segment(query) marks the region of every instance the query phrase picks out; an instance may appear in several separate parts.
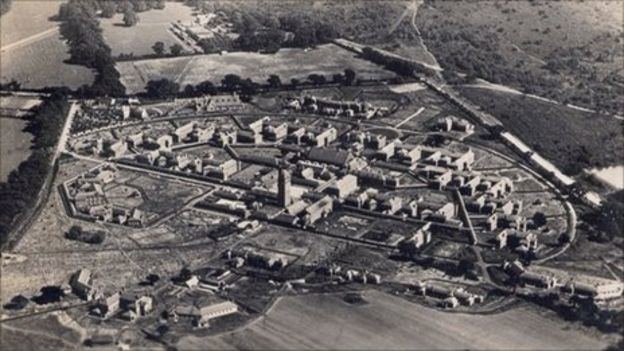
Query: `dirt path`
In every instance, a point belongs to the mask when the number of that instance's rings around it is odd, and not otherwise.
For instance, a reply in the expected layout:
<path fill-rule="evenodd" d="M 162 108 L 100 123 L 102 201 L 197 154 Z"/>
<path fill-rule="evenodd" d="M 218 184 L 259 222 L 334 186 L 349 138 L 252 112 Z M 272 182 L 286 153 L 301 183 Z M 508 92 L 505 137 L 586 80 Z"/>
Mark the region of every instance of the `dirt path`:
<path fill-rule="evenodd" d="M 413 15 L 411 20 L 411 24 L 419 39 L 421 46 L 425 52 L 430 58 L 431 60 L 438 69 L 442 69 L 438 62 L 434 55 L 429 51 L 422 38 L 421 33 L 416 24 L 416 19 L 419 7 L 425 2 L 421 0 L 415 0 L 413 8 Z"/>
<path fill-rule="evenodd" d="M 399 17 L 391 26 L 388 32 L 388 35 L 390 35 L 397 29 L 400 24 L 409 13 L 410 11 L 414 11 L 415 12 L 418 5 L 416 1 L 415 1 L 406 7 L 404 11 Z"/>
<path fill-rule="evenodd" d="M 23 39 L 13 43 L 0 47 L 0 51 L 3 52 L 7 51 L 28 45 L 37 41 L 44 39 L 53 35 L 59 32 L 59 27 L 57 26 L 36 34 Z"/>

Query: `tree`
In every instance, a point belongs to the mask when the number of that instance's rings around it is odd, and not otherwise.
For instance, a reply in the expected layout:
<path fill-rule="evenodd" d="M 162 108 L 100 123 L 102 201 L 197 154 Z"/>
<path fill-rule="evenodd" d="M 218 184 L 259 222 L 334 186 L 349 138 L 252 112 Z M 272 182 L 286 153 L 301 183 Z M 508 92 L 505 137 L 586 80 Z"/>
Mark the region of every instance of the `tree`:
<path fill-rule="evenodd" d="M 147 281 L 150 285 L 154 285 L 156 282 L 160 280 L 160 277 L 156 274 L 151 273 L 146 277 Z"/>
<path fill-rule="evenodd" d="M 105 1 L 100 3 L 101 11 L 101 17 L 108 18 L 112 18 L 115 14 L 117 10 L 117 5 L 115 2 L 111 1 Z"/>
<path fill-rule="evenodd" d="M 185 281 L 191 278 L 192 274 L 191 270 L 189 268 L 185 267 L 183 267 L 180 272 L 178 276 L 179 281 Z"/>
<path fill-rule="evenodd" d="M 270 87 L 277 88 L 275 87 L 280 87 L 282 84 L 280 77 L 278 75 L 272 74 L 272 76 L 271 74 L 267 80 L 267 81 Z"/>
<path fill-rule="evenodd" d="M 210 81 L 206 81 L 199 83 L 195 88 L 196 92 L 203 95 L 210 94 L 208 95 L 216 94 L 217 90 L 217 89 L 214 84 Z"/>
<path fill-rule="evenodd" d="M 253 95 L 257 93 L 258 85 L 258 84 L 254 82 L 249 78 L 246 79 L 241 81 L 240 85 L 241 91 L 242 94 L 247 95 Z"/>
<path fill-rule="evenodd" d="M 179 43 L 178 45 L 177 43 L 170 46 L 170 51 L 172 55 L 176 56 L 180 55 L 183 49 L 183 48 Z"/>
<path fill-rule="evenodd" d="M 158 55 L 163 55 L 163 54 L 165 50 L 165 45 L 163 42 L 159 41 L 156 41 L 152 47 L 153 51 Z"/>
<path fill-rule="evenodd" d="M 535 212 L 533 216 L 533 221 L 534 225 L 536 228 L 540 228 L 541 227 L 547 223 L 547 219 L 543 212 Z"/>
<path fill-rule="evenodd" d="M 399 243 L 398 247 L 399 253 L 405 257 L 412 258 L 413 258 L 416 253 L 418 252 L 418 248 L 416 246 L 414 241 L 412 240 L 404 240 Z"/>
<path fill-rule="evenodd" d="M 90 244 L 99 244 L 103 243 L 106 237 L 106 232 L 101 230 L 99 230 L 94 232 L 88 233 L 88 234 L 84 239 L 83 241 Z"/>
<path fill-rule="evenodd" d="M 291 84 L 293 87 L 297 87 L 300 83 L 299 79 L 293 78 L 291 80 Z"/>
<path fill-rule="evenodd" d="M 241 77 L 237 75 L 233 74 L 228 74 L 223 78 L 222 83 L 223 87 L 229 90 L 234 90 L 239 87 L 242 81 Z"/>
<path fill-rule="evenodd" d="M 458 263 L 457 268 L 459 272 L 463 274 L 467 274 L 475 269 L 475 265 L 473 261 L 467 258 L 461 258 Z"/>
<path fill-rule="evenodd" d="M 565 244 L 570 242 L 570 237 L 568 233 L 566 232 L 564 232 L 560 234 L 558 240 L 560 244 Z"/>
<path fill-rule="evenodd" d="M 124 24 L 128 27 L 131 27 L 135 25 L 139 22 L 139 18 L 135 11 L 131 9 L 128 9 L 124 14 L 123 20 Z"/>
<path fill-rule="evenodd" d="M 211 53 L 215 53 L 219 51 L 219 47 L 215 42 L 213 38 L 204 38 L 197 41 L 198 46 L 202 47 L 203 52 L 207 54 Z"/>
<path fill-rule="evenodd" d="M 350 69 L 345 69 L 344 73 L 345 79 L 345 83 L 348 85 L 352 85 L 353 81 L 354 82 L 356 75 L 356 74 L 353 69 L 348 68 Z"/>
<path fill-rule="evenodd" d="M 134 10 L 134 8 L 132 4 L 127 0 L 124 0 L 120 2 L 117 8 L 117 12 L 126 14 L 125 13 L 130 10 Z"/>
<path fill-rule="evenodd" d="M 73 225 L 67 233 L 66 235 L 68 239 L 74 240 L 78 239 L 82 234 L 83 233 L 83 229 L 82 227 L 78 225 Z"/>
<path fill-rule="evenodd" d="M 140 12 L 141 12 L 145 11 L 149 9 L 147 3 L 146 4 L 145 0 L 132 0 L 131 2 L 135 11 Z"/>
<path fill-rule="evenodd" d="M 189 97 L 196 96 L 197 93 L 195 88 L 193 85 L 189 84 L 187 84 L 184 89 L 183 91 L 183 95 Z"/>
<path fill-rule="evenodd" d="M 159 80 L 150 80 L 147 84 L 146 88 L 147 92 L 146 94 L 150 97 L 157 98 L 166 98 L 176 96 L 180 89 L 180 85 L 167 79 L 161 79 Z"/>
<path fill-rule="evenodd" d="M 153 9 L 156 9 L 161 10 L 165 8 L 166 4 L 165 5 L 165 0 L 155 0 L 153 5 L 152 6 Z"/>
<path fill-rule="evenodd" d="M 326 78 L 322 75 L 316 74 L 311 74 L 308 76 L 308 80 L 315 85 L 320 85 L 325 83 L 326 82 Z"/>
<path fill-rule="evenodd" d="M 341 74 L 339 73 L 335 73 L 337 74 L 333 74 L 332 78 L 332 82 L 334 83 L 341 84 L 345 81 L 345 77 Z"/>
<path fill-rule="evenodd" d="M 22 295 L 15 295 L 10 301 L 10 302 L 5 305 L 4 304 L 4 308 L 11 310 L 20 310 L 27 306 L 30 301 L 30 300 L 25 297 Z"/>

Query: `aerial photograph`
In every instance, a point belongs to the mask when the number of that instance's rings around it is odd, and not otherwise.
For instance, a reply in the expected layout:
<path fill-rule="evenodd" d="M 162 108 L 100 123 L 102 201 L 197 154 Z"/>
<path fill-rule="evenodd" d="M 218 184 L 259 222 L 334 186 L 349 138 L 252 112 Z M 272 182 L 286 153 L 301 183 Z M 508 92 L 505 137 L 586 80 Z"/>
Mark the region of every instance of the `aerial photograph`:
<path fill-rule="evenodd" d="M 0 350 L 180 350 L 624 350 L 624 0 L 0 0 Z"/>

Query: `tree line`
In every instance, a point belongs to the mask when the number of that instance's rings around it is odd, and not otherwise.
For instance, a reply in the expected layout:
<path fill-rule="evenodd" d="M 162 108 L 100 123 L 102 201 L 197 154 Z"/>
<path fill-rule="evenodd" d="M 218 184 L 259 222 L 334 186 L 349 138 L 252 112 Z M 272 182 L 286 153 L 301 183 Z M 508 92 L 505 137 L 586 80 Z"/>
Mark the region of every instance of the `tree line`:
<path fill-rule="evenodd" d="M 277 52 L 282 47 L 308 47 L 329 42 L 340 35 L 327 20 L 321 17 L 314 17 L 309 14 L 294 12 L 285 13 L 278 17 L 268 15 L 264 16 L 257 14 L 244 13 L 239 16 L 233 16 L 235 31 L 241 35 L 236 39 L 235 44 L 239 49 L 251 51 L 259 51 L 271 53 Z"/>
<path fill-rule="evenodd" d="M 97 1 L 100 11 L 100 16 L 106 18 L 112 18 L 115 14 L 119 13 L 123 14 L 123 21 L 126 26 L 134 26 L 139 22 L 139 18 L 136 12 L 142 12 L 154 9 L 165 9 L 165 0 L 99 0 Z"/>
<path fill-rule="evenodd" d="M 431 73 L 431 70 L 426 68 L 426 67 L 415 62 L 402 58 L 389 55 L 377 49 L 369 47 L 364 47 L 363 50 L 362 57 L 374 63 L 384 66 L 387 70 L 392 71 L 402 76 L 410 76 L 417 72 L 426 74 Z"/>
<path fill-rule="evenodd" d="M 85 85 L 79 88 L 76 93 L 81 97 L 102 96 L 120 96 L 125 95 L 125 88 L 120 81 L 120 74 L 115 68 L 115 63 L 111 55 L 111 48 L 105 43 L 96 13 L 100 10 L 100 3 L 107 3 L 106 1 L 86 0 L 71 0 L 67 3 L 60 6 L 58 18 L 61 22 L 60 32 L 67 41 L 70 55 L 70 62 L 88 67 L 96 71 L 95 81 L 91 86 Z"/>
<path fill-rule="evenodd" d="M 51 157 L 61 132 L 69 108 L 69 104 L 64 90 L 59 90 L 46 99 L 35 109 L 34 114 L 28 122 L 26 130 L 34 136 L 31 154 L 28 159 L 21 163 L 18 168 L 11 172 L 5 182 L 0 183 L 0 245 L 4 246 L 8 239 L 8 234 L 15 225 L 17 217 L 35 204 L 39 190 L 43 185 L 49 170 Z"/>
<path fill-rule="evenodd" d="M 248 96 L 256 94 L 262 89 L 276 89 L 284 87 L 296 88 L 298 86 L 306 83 L 318 86 L 328 83 L 347 85 L 359 84 L 361 81 L 356 79 L 356 72 L 349 68 L 342 73 L 336 73 L 331 76 L 331 80 L 328 80 L 324 75 L 314 73 L 309 75 L 306 81 L 303 82 L 298 79 L 294 78 L 287 82 L 283 82 L 280 76 L 275 74 L 270 75 L 264 83 L 255 82 L 250 78 L 243 78 L 235 74 L 226 74 L 218 85 L 208 80 L 195 85 L 188 84 L 181 91 L 181 86 L 177 83 L 167 79 L 152 80 L 147 83 L 145 96 L 160 99 L 178 96 L 185 97 L 196 97 L 204 95 L 213 95 L 222 92 L 238 92 L 244 96 Z"/>

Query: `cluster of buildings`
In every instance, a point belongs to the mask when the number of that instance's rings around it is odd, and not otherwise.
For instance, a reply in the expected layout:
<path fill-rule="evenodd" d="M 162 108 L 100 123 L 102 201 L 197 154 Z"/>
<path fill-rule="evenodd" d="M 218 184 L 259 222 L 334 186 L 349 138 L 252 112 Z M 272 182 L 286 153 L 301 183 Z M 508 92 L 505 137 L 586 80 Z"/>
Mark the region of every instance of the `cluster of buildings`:
<path fill-rule="evenodd" d="M 93 273 L 87 269 L 81 269 L 71 276 L 69 284 L 69 288 L 76 296 L 85 301 L 92 302 L 90 313 L 94 316 L 102 318 L 109 318 L 119 314 L 123 318 L 130 321 L 133 321 L 150 313 L 153 308 L 153 297 L 148 294 L 135 294 L 116 292 L 109 294 L 104 293 L 102 286 L 98 285 L 93 276 Z"/>
<path fill-rule="evenodd" d="M 518 261 L 504 263 L 503 268 L 512 278 L 515 283 L 521 286 L 539 289 L 552 290 L 559 293 L 600 302 L 621 297 L 624 292 L 624 283 L 616 280 L 596 279 L 581 279 L 571 278 L 566 282 L 561 281 L 554 273 L 533 271 L 527 269 Z"/>
<path fill-rule="evenodd" d="M 158 151 L 171 151 L 174 145 L 187 144 L 196 144 L 207 143 L 213 140 L 216 135 L 220 134 L 212 124 L 203 127 L 195 122 L 189 122 L 185 124 L 177 127 L 171 132 L 160 133 L 147 130 L 128 135 L 114 142 L 109 142 L 104 148 L 104 154 L 108 156 L 119 157 L 127 153 L 129 150 L 138 153 L 142 150 L 148 150 L 146 153 Z"/>
<path fill-rule="evenodd" d="M 172 23 L 172 30 L 179 35 L 187 36 L 196 41 L 214 38 L 216 36 L 229 36 L 236 40 L 237 35 L 232 32 L 232 23 L 228 22 L 225 14 L 221 12 L 215 13 L 204 13 L 196 14 L 191 20 L 185 21 L 180 20 Z"/>
<path fill-rule="evenodd" d="M 240 170 L 241 166 L 239 161 L 233 159 L 223 160 L 216 160 L 212 154 L 201 156 L 182 153 L 177 153 L 158 150 L 154 150 L 135 157 L 135 161 L 139 163 L 164 169 L 176 172 L 181 172 L 197 174 L 221 180 L 228 180 L 234 174 Z"/>
<path fill-rule="evenodd" d="M 332 264 L 327 267 L 323 267 L 322 272 L 329 276 L 333 278 L 337 278 L 340 282 L 357 282 L 363 284 L 380 284 L 382 280 L 382 276 L 377 273 L 371 272 L 365 269 L 356 269 L 352 268 L 348 269 L 343 269 L 343 267 L 336 264 Z"/>
<path fill-rule="evenodd" d="M 111 202 L 106 195 L 104 188 L 115 180 L 118 170 L 114 165 L 107 165 L 96 168 L 77 177 L 71 180 L 64 182 L 62 186 L 63 194 L 71 215 L 78 218 L 91 221 L 100 221 L 113 223 L 135 227 L 142 227 L 144 224 L 145 216 L 142 210 L 135 207 L 131 208 L 122 207 Z M 142 196 L 137 191 L 134 196 Z"/>
<path fill-rule="evenodd" d="M 280 223 L 305 227 L 327 216 L 338 206 L 437 223 L 457 228 L 468 227 L 468 217 L 476 215 L 479 219 L 479 226 L 491 231 L 502 229 L 526 230 L 526 219 L 519 215 L 523 203 L 507 199 L 513 191 L 513 182 L 507 177 L 483 176 L 471 170 L 476 156 L 470 148 L 459 151 L 453 151 L 421 145 L 407 145 L 397 139 L 391 140 L 384 135 L 354 131 L 345 133 L 341 142 L 336 128 L 329 124 L 307 128 L 291 126 L 285 123 L 274 125 L 269 117 L 265 117 L 254 122 L 237 134 L 237 141 L 260 145 L 264 140 L 283 141 L 276 146 L 282 153 L 282 157 L 257 154 L 239 155 L 230 144 L 224 147 L 235 161 L 269 167 L 277 172 L 277 193 L 269 188 L 250 186 L 236 195 L 221 193 L 214 193 L 202 203 L 211 208 L 261 220 L 275 221 Z M 428 187 L 440 191 L 457 191 L 462 197 L 461 207 L 455 199 L 442 203 L 431 203 L 420 198 L 405 198 L 398 196 L 387 196 L 383 190 L 401 188 L 401 180 L 406 174 L 410 174 L 427 183 Z M 290 196 L 292 183 L 309 189 L 302 195 Z M 531 249 L 535 247 L 534 241 L 528 240 L 527 248 Z M 457 219 L 461 212 L 459 206 L 465 212 L 462 219 Z M 232 166 L 233 172 L 240 170 Z M 501 248 L 507 244 L 498 244 Z"/>
<path fill-rule="evenodd" d="M 132 121 L 145 120 L 157 116 L 163 115 L 163 112 L 157 108 L 149 108 L 142 106 L 140 101 L 136 98 L 119 99 L 115 98 L 101 98 L 93 100 L 84 100 L 80 107 L 76 110 L 72 127 L 73 132 L 79 133 L 88 130 L 109 125 L 112 123 L 123 125 Z M 82 149 L 90 147 L 90 144 L 78 144 L 77 149 Z"/>
<path fill-rule="evenodd" d="M 236 142 L 236 130 L 225 128 L 217 128 L 212 124 L 202 126 L 196 122 L 189 122 L 176 128 L 171 132 L 160 132 L 150 129 L 144 130 L 116 139 L 105 139 L 101 137 L 73 141 L 72 148 L 78 152 L 95 155 L 118 158 L 130 152 L 139 153 L 143 150 L 157 150 L 170 151 L 174 145 L 189 144 L 213 143 L 217 146 L 222 146 Z M 244 106 L 237 94 L 206 96 L 193 99 L 189 102 L 185 100 L 176 104 L 190 104 L 196 111 L 217 112 L 228 112 L 241 110 Z M 148 111 L 136 102 L 131 104 L 116 106 L 114 110 L 119 109 L 119 118 L 123 121 L 129 118 L 140 118 L 144 119 L 149 117 Z M 112 114 L 108 109 L 103 114 Z M 86 112 L 78 110 L 79 115 Z M 118 112 L 112 112 L 113 116 Z"/>
<path fill-rule="evenodd" d="M 232 267 L 238 268 L 244 265 L 271 270 L 278 270 L 286 266 L 289 262 L 284 255 L 280 255 L 272 251 L 257 249 L 253 247 L 246 246 L 244 247 L 232 250 L 228 250 L 224 252 L 223 256 Z"/>
<path fill-rule="evenodd" d="M 303 96 L 298 99 L 291 99 L 287 101 L 286 106 L 295 111 L 299 111 L 330 116 L 342 116 L 350 118 L 363 119 L 367 120 L 377 116 L 384 116 L 390 113 L 388 107 L 374 107 L 369 103 L 357 101 L 344 101 L 319 98 L 315 96 Z"/>
<path fill-rule="evenodd" d="M 119 315 L 123 319 L 131 322 L 147 315 L 153 310 L 153 304 L 154 300 L 152 296 L 145 294 L 138 295 L 136 294 L 123 294 L 120 292 L 115 292 L 105 297 L 101 297 L 93 307 L 91 310 L 91 314 L 98 317 L 106 319 Z"/>
<path fill-rule="evenodd" d="M 464 119 L 453 116 L 446 116 L 448 117 L 443 117 L 437 120 L 435 125 L 435 129 L 445 132 L 459 132 L 467 134 L 472 134 L 474 131 L 474 125 Z"/>
<path fill-rule="evenodd" d="M 190 100 L 190 106 L 197 112 L 234 112 L 242 110 L 245 105 L 241 100 L 239 95 L 235 93 L 231 94 L 205 95 L 204 96 L 195 98 Z"/>
<path fill-rule="evenodd" d="M 169 312 L 173 321 L 178 323 L 186 321 L 198 328 L 206 328 L 210 326 L 210 321 L 215 319 L 221 317 L 237 313 L 239 309 L 237 305 L 233 302 L 218 298 L 214 295 L 208 295 L 192 304 L 186 303 L 179 304 Z"/>
<path fill-rule="evenodd" d="M 466 306 L 471 306 L 477 303 L 482 303 L 484 300 L 484 296 L 467 291 L 463 288 L 453 288 L 436 284 L 419 282 L 414 285 L 415 291 L 423 296 L 431 297 L 440 300 L 440 306 L 447 308 L 455 308 L 461 305 Z"/>

